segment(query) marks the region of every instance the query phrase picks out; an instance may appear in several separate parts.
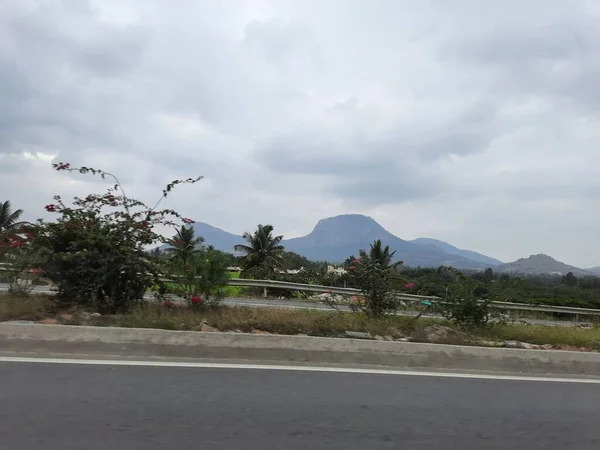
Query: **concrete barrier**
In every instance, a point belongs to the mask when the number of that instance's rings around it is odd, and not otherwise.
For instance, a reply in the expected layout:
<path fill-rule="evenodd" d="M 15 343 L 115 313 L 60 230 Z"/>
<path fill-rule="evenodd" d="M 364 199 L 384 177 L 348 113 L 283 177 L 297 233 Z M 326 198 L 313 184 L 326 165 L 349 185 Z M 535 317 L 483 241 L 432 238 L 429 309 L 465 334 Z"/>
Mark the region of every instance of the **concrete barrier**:
<path fill-rule="evenodd" d="M 234 359 L 286 362 L 302 362 L 340 364 L 387 366 L 398 368 L 467 370 L 488 371 L 527 374 L 550 374 L 600 376 L 600 353 L 531 350 L 377 341 L 353 339 L 235 333 L 175 331 L 149 329 L 29 324 L 0 324 L 0 352 L 25 352 L 48 355 L 93 355 L 137 357 L 164 357 Z"/>

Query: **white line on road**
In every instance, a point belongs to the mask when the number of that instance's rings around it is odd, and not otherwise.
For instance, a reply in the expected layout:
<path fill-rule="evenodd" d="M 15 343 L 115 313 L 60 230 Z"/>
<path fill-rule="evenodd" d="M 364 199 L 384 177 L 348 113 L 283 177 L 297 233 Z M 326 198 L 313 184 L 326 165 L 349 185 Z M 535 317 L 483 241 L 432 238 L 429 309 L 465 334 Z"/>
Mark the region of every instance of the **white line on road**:
<path fill-rule="evenodd" d="M 195 362 L 157 361 L 84 359 L 17 357 L 0 357 L 0 362 L 83 365 L 132 366 L 143 367 L 186 368 L 216 369 L 269 370 L 338 373 L 409 376 L 467 379 L 500 380 L 505 381 L 522 381 L 587 384 L 600 384 L 600 379 L 543 377 L 533 376 L 499 375 L 476 373 L 462 373 L 440 372 L 416 371 L 385 369 L 355 368 L 333 367 L 307 366 L 254 364 L 211 363 Z"/>

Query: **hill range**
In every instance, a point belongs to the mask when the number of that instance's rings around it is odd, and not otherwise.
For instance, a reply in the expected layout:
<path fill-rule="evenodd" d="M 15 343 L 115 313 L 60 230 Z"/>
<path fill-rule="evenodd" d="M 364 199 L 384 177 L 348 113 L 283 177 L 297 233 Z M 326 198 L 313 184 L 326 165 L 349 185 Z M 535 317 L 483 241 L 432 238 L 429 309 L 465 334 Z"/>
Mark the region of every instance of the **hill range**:
<path fill-rule="evenodd" d="M 543 254 L 535 255 L 509 263 L 504 263 L 497 259 L 471 250 L 461 249 L 443 241 L 431 238 L 419 238 L 412 240 L 404 240 L 390 233 L 372 218 L 358 214 L 346 214 L 320 220 L 308 235 L 289 239 L 282 242 L 286 250 L 294 252 L 314 261 L 341 262 L 351 255 L 357 254 L 359 249 L 367 249 L 374 240 L 380 239 L 384 245 L 389 245 L 391 249 L 396 251 L 395 257 L 409 267 L 438 267 L 443 265 L 465 270 L 481 270 L 489 267 L 498 272 L 525 274 L 533 275 L 537 274 L 564 275 L 571 271 L 578 276 L 600 276 L 600 267 L 582 269 L 563 263 Z M 205 243 L 225 252 L 233 252 L 233 247 L 237 244 L 243 243 L 242 237 L 205 223 L 198 222 L 192 225 L 197 235 L 205 237 Z"/>
<path fill-rule="evenodd" d="M 421 238 L 410 241 L 404 240 L 387 231 L 372 218 L 357 214 L 347 214 L 320 220 L 309 235 L 283 240 L 286 250 L 297 253 L 311 260 L 320 261 L 340 262 L 353 254 L 357 254 L 359 249 L 367 249 L 374 240 L 381 239 L 384 244 L 396 251 L 396 259 L 404 261 L 406 266 L 436 267 L 447 265 L 462 269 L 484 269 L 488 267 L 497 267 L 503 263 L 494 258 L 469 250 L 463 250 L 437 239 Z M 194 223 L 195 234 L 205 238 L 205 242 L 222 251 L 232 252 L 235 245 L 243 242 L 241 236 L 228 232 L 205 223 Z"/>

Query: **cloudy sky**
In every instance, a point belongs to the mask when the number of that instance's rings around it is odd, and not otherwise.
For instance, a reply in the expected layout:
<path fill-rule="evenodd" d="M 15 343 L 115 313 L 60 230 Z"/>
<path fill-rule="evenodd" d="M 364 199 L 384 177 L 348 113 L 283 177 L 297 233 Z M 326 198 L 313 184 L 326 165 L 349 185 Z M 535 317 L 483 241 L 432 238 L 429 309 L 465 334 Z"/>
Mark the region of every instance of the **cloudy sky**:
<path fill-rule="evenodd" d="M 207 179 L 196 185 L 183 187 L 165 204 L 192 218 L 238 233 L 268 222 L 287 237 L 307 234 L 319 219 L 347 212 L 368 214 L 400 238 L 433 237 L 507 261 L 542 251 L 568 263 L 586 267 L 600 264 L 600 152 L 600 28 L 600 3 L 596 0 L 259 0 L 69 0 L 5 0 L 0 3 L 0 185 L 3 198 L 26 210 L 29 220 L 41 216 L 55 192 L 65 197 L 103 190 L 101 185 L 81 176 L 51 172 L 52 160 L 97 167 L 117 174 L 133 196 L 153 203 L 165 183 L 175 178 L 202 175 Z"/>

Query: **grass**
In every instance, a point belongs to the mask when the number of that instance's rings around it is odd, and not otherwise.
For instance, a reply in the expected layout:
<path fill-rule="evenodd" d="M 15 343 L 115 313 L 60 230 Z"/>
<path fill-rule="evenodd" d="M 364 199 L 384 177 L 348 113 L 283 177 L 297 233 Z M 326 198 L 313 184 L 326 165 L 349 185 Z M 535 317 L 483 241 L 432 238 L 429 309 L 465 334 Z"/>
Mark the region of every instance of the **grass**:
<path fill-rule="evenodd" d="M 576 347 L 584 347 L 596 350 L 600 350 L 600 328 L 596 326 L 589 328 L 542 326 L 534 326 L 519 324 L 508 324 L 501 326 L 496 326 L 477 332 L 481 337 L 493 340 L 513 340 L 541 345 L 546 344 L 558 345 Z"/>
<path fill-rule="evenodd" d="M 56 312 L 51 296 L 41 295 L 32 295 L 24 297 L 19 297 L 8 294 L 0 294 L 0 320 L 4 321 L 11 320 L 30 320 L 37 321 L 48 317 Z"/>
<path fill-rule="evenodd" d="M 222 331 L 232 331 L 251 332 L 257 330 L 279 334 L 304 334 L 314 336 L 343 336 L 346 331 L 358 331 L 395 338 L 409 336 L 421 341 L 425 340 L 423 330 L 431 324 L 452 325 L 442 320 L 430 318 L 415 319 L 407 316 L 389 316 L 375 319 L 362 314 L 337 311 L 320 311 L 295 309 L 253 308 L 243 307 L 204 309 L 167 308 L 155 303 L 150 303 L 137 306 L 128 314 L 93 318 L 72 309 L 68 311 L 57 309 L 52 296 L 36 295 L 17 297 L 6 294 L 0 296 L 0 321 L 11 320 L 29 320 L 36 321 L 46 318 L 57 318 L 60 323 L 164 329 L 169 330 L 199 330 L 203 323 Z M 477 344 L 483 340 L 492 341 L 516 340 L 536 344 L 549 344 L 574 348 L 583 347 L 600 351 L 600 328 L 596 325 L 590 328 L 575 328 L 513 324 L 498 324 L 485 329 L 477 330 L 468 335 L 458 333 L 444 343 L 467 344 Z"/>
<path fill-rule="evenodd" d="M 408 317 L 397 316 L 378 319 L 369 318 L 365 315 L 342 312 L 327 312 L 308 310 L 299 310 L 238 307 L 196 311 L 176 308 L 168 309 L 155 305 L 144 305 L 134 309 L 131 314 L 118 318 L 118 326 L 132 327 L 192 330 L 205 323 L 222 331 L 237 331 L 248 332 L 256 330 L 279 334 L 304 334 L 316 336 L 341 336 L 346 331 L 360 331 L 382 336 L 401 337 L 431 324 L 433 320 L 423 320 L 415 321 Z"/>

